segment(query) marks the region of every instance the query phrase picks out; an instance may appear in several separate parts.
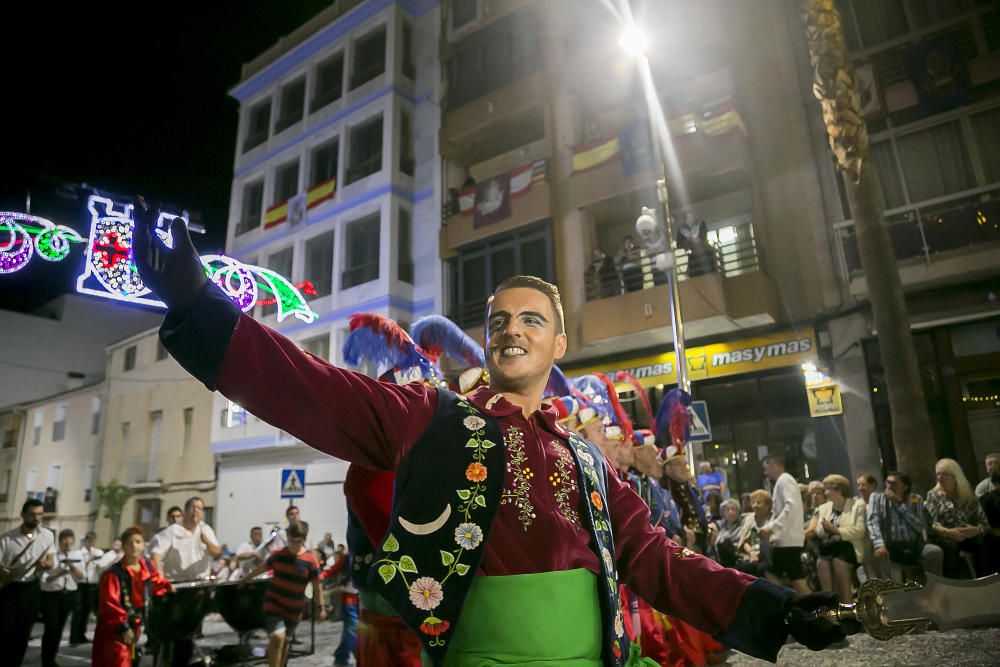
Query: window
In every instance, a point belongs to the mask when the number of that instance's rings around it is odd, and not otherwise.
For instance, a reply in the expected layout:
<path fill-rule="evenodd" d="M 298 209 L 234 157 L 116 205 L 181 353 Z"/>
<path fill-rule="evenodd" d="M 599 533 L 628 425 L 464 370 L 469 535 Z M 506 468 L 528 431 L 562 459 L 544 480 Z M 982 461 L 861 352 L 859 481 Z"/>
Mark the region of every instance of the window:
<path fill-rule="evenodd" d="M 0 502 L 7 502 L 9 497 L 10 489 L 13 477 L 13 468 L 7 468 L 5 472 L 3 488 L 2 493 L 0 493 Z"/>
<path fill-rule="evenodd" d="M 52 489 L 58 490 L 61 485 L 61 481 L 62 465 L 58 463 L 54 464 L 50 464 L 48 470 L 47 481 L 46 486 Z"/>
<path fill-rule="evenodd" d="M 317 357 L 325 360 L 329 360 L 330 341 L 329 334 L 305 340 L 301 344 L 302 349 Z"/>
<path fill-rule="evenodd" d="M 135 521 L 134 523 L 142 529 L 144 539 L 148 541 L 159 528 L 159 520 L 161 505 L 161 499 L 137 499 L 135 504 L 136 508 Z"/>
<path fill-rule="evenodd" d="M 264 183 L 262 179 L 243 186 L 241 206 L 241 216 L 236 227 L 236 237 L 261 226 Z"/>
<path fill-rule="evenodd" d="M 136 359 L 137 349 L 135 345 L 131 345 L 124 350 L 123 367 L 123 371 L 130 371 L 134 369 L 136 364 Z"/>
<path fill-rule="evenodd" d="M 67 411 L 67 404 L 62 403 L 55 406 L 55 417 L 53 423 L 52 441 L 54 442 L 63 440 L 65 438 L 65 434 Z"/>
<path fill-rule="evenodd" d="M 294 252 L 293 247 L 290 246 L 269 256 L 267 262 L 267 267 L 283 276 L 290 277 L 292 273 L 293 257 Z M 277 303 L 262 306 L 262 315 L 266 316 L 275 314 L 277 311 Z M 269 298 L 277 296 L 264 293 L 260 298 Z"/>
<path fill-rule="evenodd" d="M 346 228 L 346 239 L 345 268 L 342 274 L 342 290 L 377 279 L 379 275 L 380 214 L 376 214 L 351 223 Z"/>
<path fill-rule="evenodd" d="M 37 479 L 38 473 L 37 468 L 33 467 L 28 470 L 26 478 L 26 490 L 29 497 L 34 497 L 34 494 L 37 490 Z"/>
<path fill-rule="evenodd" d="M 311 156 L 310 188 L 328 180 L 336 178 L 339 164 L 339 138 L 335 138 L 313 149 Z"/>
<path fill-rule="evenodd" d="M 334 241 L 334 231 L 330 231 L 305 241 L 305 263 L 303 279 L 312 283 L 316 293 L 315 298 L 326 296 L 332 292 L 332 288 Z"/>
<path fill-rule="evenodd" d="M 382 133 L 383 120 L 381 114 L 379 116 L 351 129 L 350 134 L 350 154 L 346 180 L 348 184 L 381 170 L 382 147 L 383 139 Z"/>
<path fill-rule="evenodd" d="M 554 281 L 553 257 L 551 231 L 547 221 L 513 233 L 498 236 L 482 243 L 460 248 L 458 256 L 452 263 L 451 318 L 462 327 L 481 326 L 484 322 L 486 299 L 495 287 L 503 280 L 511 276 L 525 274 L 535 275 L 550 282 Z"/>
<path fill-rule="evenodd" d="M 146 476 L 146 481 L 152 481 L 159 478 L 160 448 L 160 439 L 162 427 L 162 418 L 163 414 L 161 410 L 156 410 L 149 413 L 149 449 L 148 462 Z"/>
<path fill-rule="evenodd" d="M 538 70 L 541 63 L 541 54 L 537 23 L 531 10 L 524 10 L 501 19 L 456 43 L 454 48 L 455 54 L 447 63 L 449 90 L 447 108 L 455 108 L 511 83 Z"/>
<path fill-rule="evenodd" d="M 20 432 L 21 420 L 21 415 L 12 412 L 7 422 L 7 428 L 3 431 L 2 442 L 2 449 L 14 448 L 17 444 L 16 440 Z"/>
<path fill-rule="evenodd" d="M 249 114 L 246 133 L 243 145 L 243 152 L 246 152 L 265 142 L 268 137 L 270 123 L 271 109 L 271 100 L 268 99 L 251 108 Z"/>
<path fill-rule="evenodd" d="M 278 167 L 276 173 L 276 177 L 273 204 L 277 205 L 288 200 L 297 194 L 299 189 L 299 162 L 297 159 Z"/>
<path fill-rule="evenodd" d="M 451 30 L 457 30 L 476 20 L 478 16 L 478 0 L 451 0 Z"/>
<path fill-rule="evenodd" d="M 180 454 L 183 457 L 190 449 L 192 440 L 193 424 L 193 407 L 188 407 L 183 410 L 183 429 L 182 448 Z"/>
<path fill-rule="evenodd" d="M 127 451 L 130 445 L 130 422 L 122 422 L 120 426 L 121 441 L 123 450 Z"/>
<path fill-rule="evenodd" d="M 155 357 L 156 361 L 162 361 L 168 357 L 168 353 L 166 349 L 161 340 L 157 336 L 156 343 L 156 355 Z"/>
<path fill-rule="evenodd" d="M 972 115 L 970 120 L 974 136 L 978 146 L 983 147 L 1000 145 L 1000 106 Z M 980 158 L 983 163 L 983 169 L 987 182 L 993 183 L 1000 182 L 1000 151 L 992 150 L 979 150 Z M 998 28 L 1000 28 L 1000 21 L 998 21 Z"/>
<path fill-rule="evenodd" d="M 413 137 L 412 116 L 405 111 L 401 113 L 400 124 L 399 169 L 402 173 L 412 176 L 414 175 L 415 163 L 413 145 Z"/>
<path fill-rule="evenodd" d="M 400 281 L 413 284 L 414 268 L 412 250 L 412 215 L 407 209 L 399 208 L 399 214 L 397 236 L 397 276 Z"/>
<path fill-rule="evenodd" d="M 302 120 L 305 107 L 305 77 L 301 77 L 295 81 L 286 85 L 281 89 L 279 113 L 275 128 L 276 134 Z"/>
<path fill-rule="evenodd" d="M 353 66 L 351 81 L 351 89 L 354 89 L 378 76 L 384 72 L 385 68 L 386 40 L 386 30 L 384 25 L 354 43 Z"/>
<path fill-rule="evenodd" d="M 342 52 L 334 55 L 321 62 L 316 68 L 316 80 L 314 94 L 311 105 L 311 111 L 315 111 L 337 100 L 342 96 L 343 86 L 344 56 Z"/>
<path fill-rule="evenodd" d="M 84 502 L 90 502 L 92 498 L 92 489 L 94 481 L 95 467 L 95 463 L 90 462 L 85 465 L 83 478 Z"/>
<path fill-rule="evenodd" d="M 918 202 L 975 187 L 975 178 L 958 121 L 952 121 L 901 136 L 896 139 L 903 172 L 912 202 Z"/>
<path fill-rule="evenodd" d="M 411 23 L 404 21 L 402 25 L 402 74 L 412 80 L 416 78 L 416 70 L 414 54 L 413 28 Z"/>
<path fill-rule="evenodd" d="M 32 445 L 37 447 L 40 443 L 41 430 L 44 418 L 44 408 L 40 408 L 34 411 L 33 420 L 33 426 Z"/>
<path fill-rule="evenodd" d="M 239 424 L 246 424 L 247 411 L 233 401 L 228 401 L 227 407 L 223 410 L 222 417 L 222 426 L 226 428 L 231 428 Z"/>

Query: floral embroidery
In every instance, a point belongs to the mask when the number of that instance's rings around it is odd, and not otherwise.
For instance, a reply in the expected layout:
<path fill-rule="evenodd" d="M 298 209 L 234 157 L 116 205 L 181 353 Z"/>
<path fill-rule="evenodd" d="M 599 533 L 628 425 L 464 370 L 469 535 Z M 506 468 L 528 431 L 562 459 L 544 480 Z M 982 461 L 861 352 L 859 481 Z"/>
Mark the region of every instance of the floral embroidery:
<path fill-rule="evenodd" d="M 596 507 L 598 511 L 602 511 L 604 508 L 603 501 L 599 492 L 595 490 L 591 492 L 590 497 L 592 504 Z"/>
<path fill-rule="evenodd" d="M 675 557 L 678 559 L 682 559 L 696 556 L 695 552 L 686 547 L 682 547 L 679 551 L 675 552 Z"/>
<path fill-rule="evenodd" d="M 507 430 L 505 437 L 508 454 L 507 468 L 513 475 L 512 488 L 503 490 L 501 504 L 514 504 L 518 510 L 518 518 L 526 532 L 536 516 L 532 503 L 529 498 L 531 483 L 534 474 L 528 466 L 523 466 L 527 459 L 524 447 L 524 435 L 518 427 L 511 426 Z"/>
<path fill-rule="evenodd" d="M 607 548 L 602 546 L 601 551 L 601 555 L 607 568 L 610 570 L 614 567 L 614 562 L 612 556 L 610 552 Z"/>
<path fill-rule="evenodd" d="M 482 530 L 477 524 L 469 522 L 460 524 L 455 530 L 455 541 L 462 549 L 469 550 L 474 549 L 479 546 L 483 539 L 483 534 Z"/>
<path fill-rule="evenodd" d="M 616 614 L 614 622 L 614 627 L 616 636 L 620 638 L 624 635 L 623 618 L 622 614 L 619 610 Z"/>
<path fill-rule="evenodd" d="M 430 636 L 436 637 L 446 631 L 450 627 L 450 623 L 447 621 L 439 619 L 433 616 L 428 616 L 420 626 L 420 630 L 424 633 Z"/>
<path fill-rule="evenodd" d="M 555 462 L 556 472 L 549 476 L 550 481 L 555 488 L 554 497 L 561 514 L 573 524 L 579 525 L 579 515 L 571 502 L 571 493 L 579 490 L 573 472 L 574 465 L 569 451 L 558 443 L 553 443 L 559 453 Z"/>
<path fill-rule="evenodd" d="M 409 588 L 409 599 L 417 608 L 427 611 L 436 608 L 441 602 L 444 596 L 441 586 L 437 581 L 430 577 L 421 577 L 414 581 Z"/>
<path fill-rule="evenodd" d="M 480 417 L 472 415 L 467 417 L 463 420 L 463 424 L 468 430 L 472 431 L 476 431 L 483 428 L 485 425 L 485 421 Z"/>
<path fill-rule="evenodd" d="M 618 642 L 613 643 L 613 651 L 615 658 L 620 660 L 622 656 L 622 651 L 620 646 Z"/>
<path fill-rule="evenodd" d="M 467 480 L 474 482 L 481 482 L 487 478 L 487 467 L 476 461 L 471 463 L 470 463 L 465 473 Z"/>

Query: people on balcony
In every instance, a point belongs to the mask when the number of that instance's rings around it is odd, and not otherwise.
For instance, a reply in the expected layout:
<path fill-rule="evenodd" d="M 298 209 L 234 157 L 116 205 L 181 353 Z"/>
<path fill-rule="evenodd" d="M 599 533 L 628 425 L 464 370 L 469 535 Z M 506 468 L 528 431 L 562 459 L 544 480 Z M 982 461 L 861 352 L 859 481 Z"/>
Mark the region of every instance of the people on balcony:
<path fill-rule="evenodd" d="M 696 220 L 692 212 L 685 213 L 684 221 L 678 225 L 676 236 L 677 247 L 688 252 L 688 260 L 686 275 L 690 278 L 709 274 L 718 271 L 718 267 L 716 259 L 716 250 L 707 239 L 707 223 L 703 220 Z"/>
<path fill-rule="evenodd" d="M 626 292 L 633 292 L 643 289 L 644 278 L 642 250 L 636 245 L 632 236 L 628 235 L 623 238 L 622 246 L 618 254 L 617 263 L 620 269 L 624 288 Z"/>
<path fill-rule="evenodd" d="M 621 282 L 614 260 L 598 247 L 593 250 L 591 261 L 586 271 L 587 291 L 591 298 L 607 298 L 621 294 L 622 289 Z"/>

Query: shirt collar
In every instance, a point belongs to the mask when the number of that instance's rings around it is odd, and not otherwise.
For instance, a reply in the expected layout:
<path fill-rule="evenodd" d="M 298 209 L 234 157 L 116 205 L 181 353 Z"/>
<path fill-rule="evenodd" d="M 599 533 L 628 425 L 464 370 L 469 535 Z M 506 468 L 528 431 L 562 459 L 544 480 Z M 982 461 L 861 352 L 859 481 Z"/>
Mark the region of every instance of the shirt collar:
<path fill-rule="evenodd" d="M 483 387 L 467 396 L 468 400 L 479 410 L 492 417 L 501 418 L 521 414 L 521 408 L 508 401 L 502 393 Z M 550 404 L 543 404 L 540 410 L 536 411 L 534 415 L 546 430 L 563 438 L 567 438 L 571 435 L 569 431 L 557 422 L 558 414 L 555 408 Z"/>

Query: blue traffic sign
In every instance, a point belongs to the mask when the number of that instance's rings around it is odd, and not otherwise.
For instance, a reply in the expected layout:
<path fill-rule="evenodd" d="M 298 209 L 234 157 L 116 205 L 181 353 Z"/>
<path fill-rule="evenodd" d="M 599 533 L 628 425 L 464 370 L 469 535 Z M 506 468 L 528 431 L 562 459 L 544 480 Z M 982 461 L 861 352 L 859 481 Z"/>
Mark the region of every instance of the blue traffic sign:
<path fill-rule="evenodd" d="M 690 424 L 690 442 L 708 442 L 712 440 L 711 428 L 706 401 L 693 401 L 689 408 Z"/>
<path fill-rule="evenodd" d="M 305 496 L 305 469 L 297 468 L 299 469 L 281 469 L 281 481 L 280 494 L 282 499 L 289 498 L 301 498 Z"/>

